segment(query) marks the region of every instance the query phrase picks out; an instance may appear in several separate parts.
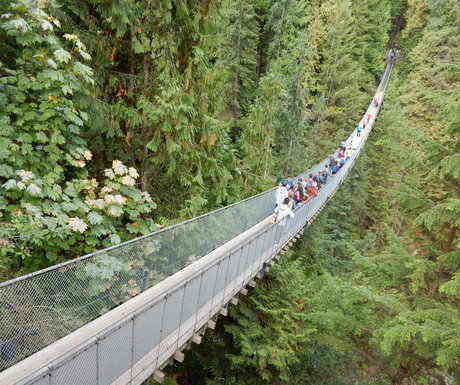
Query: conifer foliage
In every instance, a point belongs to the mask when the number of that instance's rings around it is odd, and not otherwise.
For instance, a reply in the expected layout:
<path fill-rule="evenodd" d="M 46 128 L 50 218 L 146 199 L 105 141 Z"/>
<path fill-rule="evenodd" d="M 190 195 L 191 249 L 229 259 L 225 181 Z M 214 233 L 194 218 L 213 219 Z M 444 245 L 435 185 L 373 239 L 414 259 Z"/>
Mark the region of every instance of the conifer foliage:
<path fill-rule="evenodd" d="M 223 321 L 220 329 L 208 336 L 208 343 L 191 354 L 184 368 L 178 368 L 178 383 L 188 384 L 198 377 L 210 384 L 417 384 L 450 385 L 459 382 L 460 353 L 459 272 L 458 152 L 459 70 L 460 59 L 458 43 L 460 8 L 455 1 L 432 2 L 417 0 L 405 2 L 361 2 L 350 9 L 350 3 L 338 2 L 310 4 L 307 20 L 309 54 L 304 62 L 305 101 L 304 110 L 310 131 L 308 137 L 318 147 L 327 148 L 327 141 L 340 136 L 341 129 L 353 116 L 344 115 L 364 99 L 358 88 L 368 89 L 366 84 L 381 65 L 381 57 L 374 48 L 383 45 L 390 32 L 402 28 L 401 36 L 392 36 L 404 52 L 395 69 L 388 99 L 367 150 L 335 201 L 330 203 L 293 253 L 244 304 L 233 310 L 231 319 Z M 401 25 L 390 27 L 390 21 L 396 20 L 397 12 L 402 12 Z M 355 25 L 338 24 L 348 18 L 361 21 Z M 278 59 L 272 59 L 267 66 L 269 74 Z M 304 151 L 312 147 L 307 142 Z"/>

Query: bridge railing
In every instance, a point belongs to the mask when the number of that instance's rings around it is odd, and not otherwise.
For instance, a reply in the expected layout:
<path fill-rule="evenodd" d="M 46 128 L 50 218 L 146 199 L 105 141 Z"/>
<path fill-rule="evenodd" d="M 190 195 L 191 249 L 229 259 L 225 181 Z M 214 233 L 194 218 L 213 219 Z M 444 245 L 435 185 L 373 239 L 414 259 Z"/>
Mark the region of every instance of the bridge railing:
<path fill-rule="evenodd" d="M 158 283 L 208 254 L 213 250 L 261 221 L 273 212 L 274 204 L 274 190 L 269 190 L 240 202 L 139 238 L 9 281 L 0 284 L 0 371 L 31 355 Z"/>
<path fill-rule="evenodd" d="M 374 112 L 374 118 L 363 135 L 352 157 L 321 191 L 319 196 L 298 208 L 293 219 L 288 218 L 274 225 L 269 217 L 274 207 L 274 189 L 231 206 L 149 235 L 1 285 L 0 337 L 10 345 L 0 345 L 0 361 L 4 368 L 32 354 L 33 355 L 0 373 L 0 383 L 11 384 L 55 385 L 74 384 L 140 384 L 189 341 L 198 338 L 197 334 L 259 272 L 263 272 L 287 242 L 312 221 L 335 192 L 352 167 L 371 129 L 377 110 L 370 105 L 368 111 Z M 388 64 L 377 93 L 383 96 L 392 66 Z"/>

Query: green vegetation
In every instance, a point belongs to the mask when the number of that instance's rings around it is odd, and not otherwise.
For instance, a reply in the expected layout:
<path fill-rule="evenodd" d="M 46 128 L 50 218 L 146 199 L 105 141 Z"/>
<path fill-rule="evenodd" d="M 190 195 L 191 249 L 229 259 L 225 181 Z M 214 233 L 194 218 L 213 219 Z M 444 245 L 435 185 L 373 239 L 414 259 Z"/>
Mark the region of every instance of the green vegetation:
<path fill-rule="evenodd" d="M 367 148 L 346 184 L 291 253 L 258 288 L 206 337 L 206 343 L 188 353 L 184 364 L 172 368 L 170 381 L 182 384 L 336 384 L 457 384 L 460 378 L 460 225 L 459 154 L 460 100 L 460 4 L 455 0 L 189 0 L 53 1 L 0 0 L 0 276 L 7 278 L 35 270 L 116 243 L 246 197 L 267 188 L 280 176 L 292 175 L 323 158 L 352 130 L 367 105 L 384 67 L 383 57 L 389 44 L 399 44 L 403 55 L 394 71 L 388 97 Z"/>
<path fill-rule="evenodd" d="M 243 304 L 233 308 L 230 318 L 221 321 L 218 330 L 207 335 L 207 343 L 189 353 L 184 365 L 173 368 L 177 383 L 240 384 L 457 384 L 460 379 L 460 327 L 459 176 L 460 51 L 458 42 L 460 10 L 458 3 L 451 1 L 433 3 L 420 0 L 403 4 L 403 23 L 393 30 L 403 29 L 397 38 L 405 56 L 395 69 L 387 101 L 364 155 L 338 196 L 330 203 L 291 254 Z M 319 128 L 328 123 L 318 122 L 313 126 Z M 327 84 L 323 77 L 318 84 Z M 320 138 L 324 138 L 324 131 L 319 131 Z M 353 103 L 360 99 L 353 95 Z"/>
<path fill-rule="evenodd" d="M 137 2 L 126 0 L 117 3 L 68 1 L 44 2 L 2 0 L 0 63 L 2 98 L 0 190 L 0 237 L 2 244 L 0 266 L 5 276 L 20 275 L 152 231 L 157 227 L 184 219 L 241 199 L 271 186 L 276 179 L 303 170 L 330 151 L 356 121 L 383 67 L 382 57 L 390 24 L 390 6 L 385 3 L 350 7 L 351 3 L 243 0 Z M 354 21 L 373 16 L 379 19 L 374 29 Z M 368 43 L 367 28 L 373 32 L 372 45 Z"/>

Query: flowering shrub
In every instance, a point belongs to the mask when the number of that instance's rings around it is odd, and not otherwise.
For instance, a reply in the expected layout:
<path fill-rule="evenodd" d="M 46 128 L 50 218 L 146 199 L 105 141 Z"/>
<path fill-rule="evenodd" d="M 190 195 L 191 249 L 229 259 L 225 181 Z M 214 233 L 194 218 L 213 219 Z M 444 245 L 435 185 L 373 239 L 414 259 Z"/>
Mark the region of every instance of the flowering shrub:
<path fill-rule="evenodd" d="M 19 170 L 1 186 L 0 196 L 11 203 L 0 209 L 2 217 L 8 219 L 0 229 L 2 244 L 2 255 L 11 257 L 22 253 L 21 259 L 26 258 L 28 266 L 38 263 L 55 262 L 69 255 L 69 249 L 74 256 L 95 250 L 95 248 L 117 244 L 130 235 L 145 234 L 156 229 L 152 219 L 144 218 L 144 214 L 149 213 L 156 207 L 148 192 L 141 192 L 135 185 L 137 174 L 136 170 L 126 167 L 118 161 L 114 161 L 112 168 L 105 170 L 106 178 L 100 183 L 95 179 L 75 179 L 66 182 L 64 189 L 59 185 L 49 185 L 30 171 Z M 46 250 L 46 261 L 32 261 L 37 255 L 37 251 Z"/>
<path fill-rule="evenodd" d="M 141 192 L 137 187 L 138 171 L 115 160 L 102 177 L 91 177 L 87 168 L 93 157 L 84 138 L 88 114 L 78 106 L 88 104 L 88 91 L 93 83 L 92 70 L 80 61 L 91 59 L 84 46 L 76 35 L 65 34 L 59 35 L 59 21 L 45 13 L 38 2 L 19 1 L 7 3 L 7 11 L 0 15 L 0 242 L 0 263 L 32 270 L 106 246 L 114 245 L 134 235 L 141 235 L 155 230 L 155 224 L 147 216 L 156 206 L 147 192 Z"/>

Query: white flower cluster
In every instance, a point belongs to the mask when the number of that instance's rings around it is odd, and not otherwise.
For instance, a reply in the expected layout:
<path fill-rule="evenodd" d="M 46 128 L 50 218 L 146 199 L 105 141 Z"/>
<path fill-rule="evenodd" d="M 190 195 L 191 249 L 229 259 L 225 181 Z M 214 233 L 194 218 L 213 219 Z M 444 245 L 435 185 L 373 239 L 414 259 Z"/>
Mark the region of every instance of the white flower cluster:
<path fill-rule="evenodd" d="M 59 29 L 61 26 L 61 25 L 60 21 L 55 18 L 52 16 L 48 16 L 49 21 L 50 19 Z"/>
<path fill-rule="evenodd" d="M 114 160 L 112 163 L 112 168 L 115 173 L 115 174 L 122 175 L 126 174 L 128 172 L 128 168 L 120 161 L 118 160 Z"/>
<path fill-rule="evenodd" d="M 129 175 L 126 175 L 122 177 L 122 184 L 126 185 L 127 186 L 134 186 L 135 184 L 135 179 L 133 178 Z"/>
<path fill-rule="evenodd" d="M 40 194 L 41 192 L 41 188 L 35 184 L 33 183 L 28 186 L 27 187 L 27 191 L 32 195 L 36 196 Z"/>
<path fill-rule="evenodd" d="M 30 180 L 34 178 L 34 174 L 30 171 L 23 170 L 20 170 L 16 171 L 16 173 L 21 179 L 21 180 L 25 182 L 26 181 Z"/>
<path fill-rule="evenodd" d="M 56 50 L 53 53 L 58 62 L 68 63 L 72 58 L 71 54 L 67 51 L 61 48 Z"/>
<path fill-rule="evenodd" d="M 122 215 L 122 213 L 123 213 L 121 208 L 117 206 L 110 206 L 107 211 L 109 215 L 113 216 L 114 217 L 118 217 Z"/>
<path fill-rule="evenodd" d="M 139 176 L 138 172 L 135 168 L 131 167 L 129 168 L 124 165 L 121 161 L 117 160 L 113 160 L 112 164 L 112 168 L 104 170 L 104 175 L 111 180 L 115 179 L 117 175 L 122 176 L 121 183 L 126 186 L 135 186 L 135 181 Z"/>
<path fill-rule="evenodd" d="M 47 59 L 46 62 L 48 65 L 54 69 L 57 69 L 57 63 L 52 59 Z"/>
<path fill-rule="evenodd" d="M 98 183 L 96 179 L 94 178 L 93 178 L 89 180 L 87 179 L 81 179 L 80 182 L 82 182 L 84 184 L 83 189 L 89 191 L 91 191 L 98 186 Z"/>
<path fill-rule="evenodd" d="M 63 37 L 67 40 L 71 41 L 75 41 L 78 40 L 78 36 L 74 34 L 64 34 Z"/>
<path fill-rule="evenodd" d="M 113 190 L 113 188 L 105 186 L 105 187 L 102 188 L 101 191 L 102 194 L 108 194 L 112 192 Z"/>
<path fill-rule="evenodd" d="M 83 156 L 87 161 L 88 159 L 88 161 L 92 159 L 93 155 L 90 151 L 86 150 L 87 151 L 84 151 Z"/>
<path fill-rule="evenodd" d="M 72 231 L 77 232 L 83 233 L 88 227 L 86 223 L 80 218 L 76 217 L 72 217 L 74 218 L 69 218 L 68 223 L 69 221 L 69 226 Z"/>
<path fill-rule="evenodd" d="M 115 175 L 112 169 L 105 169 L 104 171 L 104 175 L 110 179 L 114 179 L 115 177 Z"/>
<path fill-rule="evenodd" d="M 41 22 L 41 26 L 44 31 L 48 30 L 52 31 L 53 30 L 53 26 L 50 22 L 46 20 L 42 20 Z"/>
<path fill-rule="evenodd" d="M 139 175 L 136 169 L 132 167 L 131 166 L 128 170 L 128 172 L 129 176 L 130 176 L 135 179 L 136 179 L 140 176 Z"/>
<path fill-rule="evenodd" d="M 85 46 L 78 37 L 77 35 L 71 34 L 64 34 L 64 38 L 67 40 L 75 42 L 76 48 L 83 58 L 87 60 L 91 59 L 91 56 L 86 52 L 86 48 Z"/>
<path fill-rule="evenodd" d="M 38 179 L 34 181 L 35 176 L 31 171 L 23 170 L 17 170 L 15 174 L 19 176 L 20 180 L 10 179 L 1 186 L 7 190 L 15 189 L 24 190 L 28 192 L 34 196 L 40 195 L 42 191 L 39 185 L 43 182 Z"/>
<path fill-rule="evenodd" d="M 86 150 L 79 148 L 81 149 L 77 149 L 75 153 L 74 151 L 73 157 L 75 158 L 74 163 L 75 166 L 82 168 L 86 166 L 87 162 L 88 161 L 89 161 L 93 158 L 93 154 L 88 150 Z M 83 159 L 79 158 L 83 157 Z"/>
<path fill-rule="evenodd" d="M 89 199 L 84 202 L 89 206 L 94 207 L 99 209 L 103 209 L 105 207 L 105 203 L 104 199 L 97 199 L 95 200 Z"/>
<path fill-rule="evenodd" d="M 104 197 L 104 201 L 108 204 L 116 204 L 121 206 L 125 204 L 127 199 L 119 194 L 115 195 L 108 194 Z"/>
<path fill-rule="evenodd" d="M 147 191 L 143 191 L 145 192 L 141 192 L 142 198 L 147 202 L 152 202 L 152 199 L 150 195 Z"/>
<path fill-rule="evenodd" d="M 15 29 L 24 33 L 28 31 L 30 27 L 29 26 L 29 25 L 24 19 L 20 18 L 16 19 L 13 19 L 6 23 L 4 23 L 4 27 L 5 27 L 8 29 Z"/>

